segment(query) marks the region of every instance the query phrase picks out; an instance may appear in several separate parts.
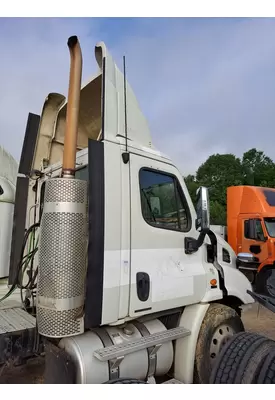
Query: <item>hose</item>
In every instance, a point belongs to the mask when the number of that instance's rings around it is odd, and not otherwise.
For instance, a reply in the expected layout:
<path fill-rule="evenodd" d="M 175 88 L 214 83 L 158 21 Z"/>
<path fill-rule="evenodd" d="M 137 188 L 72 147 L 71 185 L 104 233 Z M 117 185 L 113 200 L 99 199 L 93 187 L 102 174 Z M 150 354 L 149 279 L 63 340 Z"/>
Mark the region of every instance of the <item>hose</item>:
<path fill-rule="evenodd" d="M 37 237 L 35 242 L 34 243 L 35 237 L 35 227 L 31 232 L 29 244 L 29 247 L 27 256 L 24 261 L 22 259 L 21 267 L 19 270 L 18 280 L 17 284 L 20 289 L 20 293 L 21 301 L 22 304 L 24 309 L 26 310 L 26 303 L 25 305 L 26 297 L 24 300 L 23 295 L 23 289 L 27 289 L 31 291 L 36 288 L 35 287 L 34 283 L 38 272 L 38 266 L 33 276 L 33 265 L 34 257 L 36 253 L 38 250 L 38 237 Z M 23 282 L 25 272 L 29 265 L 30 263 L 31 265 L 29 272 L 29 278 L 27 284 L 24 285 Z M 31 249 L 32 245 L 35 246 L 33 250 Z M 21 275 L 20 277 L 20 273 L 21 271 Z"/>
<path fill-rule="evenodd" d="M 32 277 L 33 269 L 32 271 L 34 257 L 36 253 L 38 250 L 38 236 L 35 243 L 34 244 L 34 248 L 35 249 L 31 250 L 31 244 L 33 244 L 33 240 L 34 234 L 33 231 L 31 234 L 29 247 L 28 254 L 24 257 L 26 257 L 24 261 L 22 260 L 20 271 L 21 271 L 21 278 L 19 275 L 17 285 L 22 289 L 31 289 L 30 284 L 33 280 L 33 275 Z M 23 282 L 24 274 L 30 263 L 31 263 L 31 265 L 29 279 L 26 285 L 23 285 Z"/>
<path fill-rule="evenodd" d="M 30 283 L 34 282 L 33 277 L 30 277 L 28 282 L 27 285 L 23 286 L 22 283 L 23 277 L 26 270 L 29 264 L 33 259 L 35 255 L 38 250 L 37 243 L 38 245 L 38 237 L 35 244 L 35 248 L 31 251 L 31 246 L 32 240 L 30 240 L 30 244 L 29 247 L 28 252 L 24 257 L 25 248 L 30 234 L 34 235 L 34 229 L 38 228 L 40 224 L 41 223 L 36 223 L 29 227 L 24 236 L 22 247 L 20 260 L 18 264 L 18 268 L 16 278 L 14 283 L 8 292 L 0 299 L 0 303 L 9 297 L 16 289 L 18 286 L 21 290 L 24 289 L 31 289 L 30 284 Z M 20 283 L 20 273 L 22 273 L 22 277 L 21 284 Z M 37 273 L 35 273 L 35 278 L 37 275 Z"/>

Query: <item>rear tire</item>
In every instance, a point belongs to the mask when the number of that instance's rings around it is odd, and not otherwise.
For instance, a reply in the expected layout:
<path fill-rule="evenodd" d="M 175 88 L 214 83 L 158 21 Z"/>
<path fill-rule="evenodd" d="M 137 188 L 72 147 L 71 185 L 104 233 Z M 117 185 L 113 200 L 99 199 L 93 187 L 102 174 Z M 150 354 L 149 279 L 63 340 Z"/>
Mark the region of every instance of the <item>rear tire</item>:
<path fill-rule="evenodd" d="M 275 297 L 275 268 L 270 266 L 270 267 L 265 266 L 257 275 L 256 278 L 256 292 L 267 296 Z"/>
<path fill-rule="evenodd" d="M 236 335 L 224 346 L 217 359 L 211 374 L 210 383 L 219 384 L 241 384 L 256 383 L 258 377 L 264 362 L 267 356 L 272 349 L 275 349 L 275 342 L 267 338 L 257 334 L 245 332 L 243 332 Z"/>
<path fill-rule="evenodd" d="M 257 384 L 275 384 L 275 350 L 273 350 L 266 358 L 261 369 L 257 382 Z"/>
<path fill-rule="evenodd" d="M 216 359 L 223 346 L 231 337 L 239 332 L 244 331 L 244 327 L 240 317 L 235 310 L 222 304 L 213 303 L 210 306 L 203 321 L 199 334 L 195 355 L 194 378 L 194 383 L 205 384 L 209 383 L 212 369 Z"/>

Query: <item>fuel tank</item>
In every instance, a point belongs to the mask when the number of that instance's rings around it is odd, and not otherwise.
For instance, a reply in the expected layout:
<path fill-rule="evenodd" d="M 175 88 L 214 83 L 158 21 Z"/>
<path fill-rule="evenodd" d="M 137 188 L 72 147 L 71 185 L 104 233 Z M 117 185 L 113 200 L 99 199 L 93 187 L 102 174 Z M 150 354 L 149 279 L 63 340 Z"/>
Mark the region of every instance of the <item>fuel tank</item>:
<path fill-rule="evenodd" d="M 63 338 L 59 343 L 59 347 L 65 350 L 71 357 L 75 363 L 76 371 L 76 383 L 81 384 L 102 384 L 114 378 L 114 373 L 116 378 L 134 378 L 144 380 L 148 374 L 150 361 L 150 349 L 144 349 L 125 355 L 117 368 L 113 361 L 100 361 L 94 356 L 94 352 L 105 347 L 108 341 L 115 345 L 127 344 L 131 341 L 145 336 L 145 332 L 152 334 L 166 331 L 167 330 L 160 320 L 155 319 L 141 323 L 130 323 L 123 327 L 102 327 L 93 331 L 88 331 L 81 335 Z M 154 376 L 162 376 L 168 373 L 173 363 L 173 346 L 171 341 L 162 344 L 156 354 L 154 369 Z"/>

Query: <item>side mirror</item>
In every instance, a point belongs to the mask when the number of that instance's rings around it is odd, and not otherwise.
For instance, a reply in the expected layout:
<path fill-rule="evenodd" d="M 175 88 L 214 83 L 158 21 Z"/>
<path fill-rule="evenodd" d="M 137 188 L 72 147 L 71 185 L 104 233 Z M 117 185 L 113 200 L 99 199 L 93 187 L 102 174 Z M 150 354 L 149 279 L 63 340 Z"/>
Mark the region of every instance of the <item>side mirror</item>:
<path fill-rule="evenodd" d="M 197 212 L 196 229 L 201 231 L 202 232 L 207 232 L 210 228 L 210 213 L 209 196 L 208 189 L 205 187 L 200 187 L 197 191 Z"/>
<path fill-rule="evenodd" d="M 240 253 L 238 254 L 237 255 L 237 261 L 238 261 L 242 263 L 247 263 L 247 264 L 255 262 L 255 260 L 254 256 L 250 253 Z"/>
<path fill-rule="evenodd" d="M 208 233 L 210 229 L 210 219 L 209 200 L 208 189 L 205 187 L 200 187 L 197 191 L 197 210 L 196 229 L 200 231 L 199 237 L 197 239 L 185 237 L 185 254 L 191 254 L 197 251 L 201 247 L 204 242 L 205 237 Z"/>

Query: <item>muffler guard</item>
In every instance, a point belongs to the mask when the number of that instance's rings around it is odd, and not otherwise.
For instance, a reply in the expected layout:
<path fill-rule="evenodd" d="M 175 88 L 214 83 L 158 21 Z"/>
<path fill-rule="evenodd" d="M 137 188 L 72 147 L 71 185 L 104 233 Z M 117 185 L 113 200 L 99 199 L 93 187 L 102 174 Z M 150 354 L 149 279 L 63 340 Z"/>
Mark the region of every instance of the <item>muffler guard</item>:
<path fill-rule="evenodd" d="M 45 187 L 45 197 L 40 231 L 38 289 L 37 302 L 37 318 L 38 330 L 41 335 L 52 338 L 58 338 L 76 335 L 84 333 L 83 313 L 87 255 L 87 182 L 76 179 L 53 178 L 48 180 Z"/>

